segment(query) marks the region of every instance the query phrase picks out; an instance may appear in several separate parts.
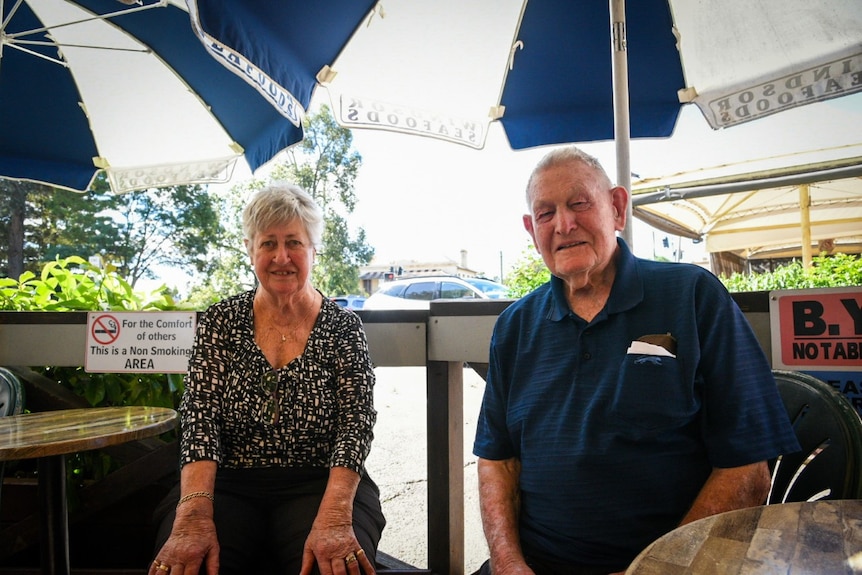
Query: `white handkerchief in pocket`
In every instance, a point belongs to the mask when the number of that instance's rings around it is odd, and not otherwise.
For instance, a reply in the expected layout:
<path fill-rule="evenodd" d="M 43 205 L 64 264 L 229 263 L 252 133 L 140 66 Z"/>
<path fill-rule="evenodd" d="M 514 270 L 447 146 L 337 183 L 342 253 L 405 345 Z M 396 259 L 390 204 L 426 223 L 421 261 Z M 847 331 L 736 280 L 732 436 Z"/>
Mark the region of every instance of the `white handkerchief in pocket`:
<path fill-rule="evenodd" d="M 627 351 L 627 354 L 638 354 L 643 355 L 664 356 L 674 358 L 676 356 L 661 346 L 639 341 L 633 341 L 630 345 Z"/>

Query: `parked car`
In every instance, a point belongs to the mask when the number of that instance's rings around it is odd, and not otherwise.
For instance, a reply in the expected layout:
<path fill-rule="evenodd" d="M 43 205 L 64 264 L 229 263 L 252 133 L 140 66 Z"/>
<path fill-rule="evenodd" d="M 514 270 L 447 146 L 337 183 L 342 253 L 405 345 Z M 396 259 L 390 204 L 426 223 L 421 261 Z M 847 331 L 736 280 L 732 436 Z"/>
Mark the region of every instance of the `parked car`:
<path fill-rule="evenodd" d="M 429 309 L 431 299 L 498 299 L 507 297 L 508 288 L 501 284 L 482 278 L 463 278 L 452 276 L 426 276 L 394 280 L 383 284 L 379 289 L 366 300 L 363 309 L 370 310 L 414 309 Z"/>
<path fill-rule="evenodd" d="M 362 309 L 366 299 L 364 296 L 356 295 L 340 295 L 331 298 L 334 302 L 343 307 L 354 310 Z"/>

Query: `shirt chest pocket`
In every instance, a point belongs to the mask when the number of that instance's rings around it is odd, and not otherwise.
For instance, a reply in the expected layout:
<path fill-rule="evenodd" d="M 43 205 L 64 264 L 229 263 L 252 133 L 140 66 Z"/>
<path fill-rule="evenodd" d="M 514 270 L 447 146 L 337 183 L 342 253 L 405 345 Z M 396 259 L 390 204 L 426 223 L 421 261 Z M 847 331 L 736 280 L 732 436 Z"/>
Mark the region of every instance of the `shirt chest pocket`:
<path fill-rule="evenodd" d="M 630 427 L 630 431 L 633 435 L 658 434 L 664 430 L 676 428 L 686 424 L 695 417 L 699 408 L 699 400 L 695 396 L 692 387 L 683 380 L 681 366 L 676 358 L 662 356 L 635 354 L 626 354 L 620 369 L 611 407 L 611 413 Z"/>

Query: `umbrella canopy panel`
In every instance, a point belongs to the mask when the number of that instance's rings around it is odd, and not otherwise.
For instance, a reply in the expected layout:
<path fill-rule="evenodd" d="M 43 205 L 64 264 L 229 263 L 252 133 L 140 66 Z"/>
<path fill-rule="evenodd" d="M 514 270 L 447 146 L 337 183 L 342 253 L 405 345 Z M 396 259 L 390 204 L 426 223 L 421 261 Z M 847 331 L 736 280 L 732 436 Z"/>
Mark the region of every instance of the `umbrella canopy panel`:
<path fill-rule="evenodd" d="M 569 0 L 504 0 L 469 2 L 449 0 L 426 4 L 400 0 L 386 0 L 384 12 L 375 14 L 354 36 L 332 66 L 335 77 L 323 77 L 339 121 L 345 126 L 390 130 L 443 139 L 476 148 L 484 147 L 490 121 L 500 120 L 512 148 L 520 149 L 556 143 L 610 140 L 614 139 L 613 77 L 611 54 L 612 39 L 608 3 L 573 2 Z M 632 137 L 660 137 L 672 134 L 680 106 L 676 92 L 684 85 L 682 68 L 676 47 L 670 10 L 666 0 L 642 0 L 628 4 L 627 29 L 630 113 Z"/>
<path fill-rule="evenodd" d="M 334 60 L 358 25 L 362 22 L 374 4 L 374 0 L 329 0 L 325 2 L 285 3 L 254 0 L 243 1 L 227 0 L 187 0 L 194 29 L 211 55 L 252 85 L 285 116 L 297 123 L 310 101 L 317 81 L 316 76 L 320 69 Z"/>
<path fill-rule="evenodd" d="M 687 0 L 670 0 L 686 78 L 686 88 L 680 92 L 680 101 L 696 103 L 711 126 L 716 129 L 743 123 L 792 108 L 862 91 L 862 3 L 857 0 L 722 0 L 695 2 Z"/>
<path fill-rule="evenodd" d="M 607 3 L 593 3 L 596 8 L 588 9 L 587 3 L 568 0 L 529 0 L 517 36 L 518 47 L 513 52 L 500 103 L 505 108 L 500 119 L 513 149 L 522 149 L 548 144 L 614 140 L 613 75 L 611 56 L 612 37 Z M 673 22 L 667 0 L 638 0 L 627 3 L 625 32 L 627 53 L 630 136 L 634 138 L 671 136 L 680 110 L 677 92 L 684 84 L 682 68 L 673 30 Z"/>
<path fill-rule="evenodd" d="M 285 117 L 235 70 L 228 69 L 212 57 L 193 30 L 184 2 L 143 0 L 130 7 L 108 0 L 26 0 L 3 3 L 2 63 L 0 77 L 0 177 L 35 181 L 79 191 L 86 190 L 99 169 L 105 169 L 115 191 L 197 182 L 226 181 L 239 157 L 243 157 L 254 170 L 285 148 L 302 139 L 301 108 L 290 118 Z M 342 44 L 331 45 L 323 60 L 330 61 L 341 48 Z"/>

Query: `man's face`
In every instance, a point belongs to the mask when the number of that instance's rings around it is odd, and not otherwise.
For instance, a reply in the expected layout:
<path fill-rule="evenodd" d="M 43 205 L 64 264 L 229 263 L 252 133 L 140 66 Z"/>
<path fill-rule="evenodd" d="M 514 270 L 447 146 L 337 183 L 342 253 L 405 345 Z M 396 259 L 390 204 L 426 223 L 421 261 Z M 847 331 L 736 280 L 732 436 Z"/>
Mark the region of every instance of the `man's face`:
<path fill-rule="evenodd" d="M 625 218 L 626 194 L 623 188 L 610 189 L 610 185 L 594 168 L 580 161 L 572 161 L 543 170 L 534 176 L 530 196 L 530 214 L 523 216 L 524 226 L 530 234 L 537 249 L 551 273 L 565 280 L 602 272 L 611 261 L 617 247 L 615 232 L 624 228 Z"/>

